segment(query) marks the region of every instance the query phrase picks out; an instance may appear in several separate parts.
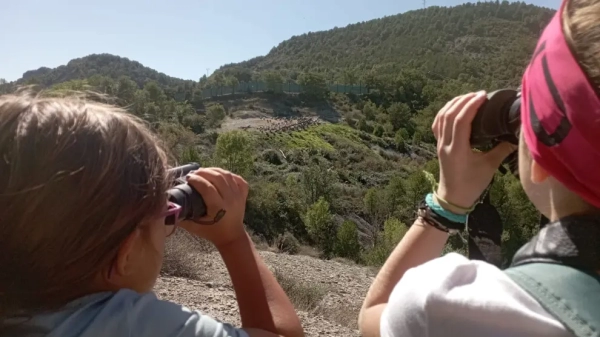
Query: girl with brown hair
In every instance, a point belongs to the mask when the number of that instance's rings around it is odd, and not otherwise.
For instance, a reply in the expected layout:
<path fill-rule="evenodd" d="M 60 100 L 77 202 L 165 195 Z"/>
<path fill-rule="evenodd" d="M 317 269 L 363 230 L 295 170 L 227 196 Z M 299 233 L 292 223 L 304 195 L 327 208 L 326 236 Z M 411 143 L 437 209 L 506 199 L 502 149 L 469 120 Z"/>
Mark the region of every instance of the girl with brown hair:
<path fill-rule="evenodd" d="M 0 96 L 0 336 L 7 336 L 201 336 L 304 336 L 299 320 L 288 298 L 258 254 L 244 229 L 243 222 L 248 185 L 241 177 L 217 168 L 201 169 L 188 176 L 188 183 L 202 195 L 208 209 L 206 219 L 213 219 L 218 211 L 225 210 L 225 215 L 213 226 L 201 226 L 194 222 L 183 222 L 175 225 L 164 220 L 177 208 L 169 207 L 166 192 L 171 181 L 167 171 L 167 157 L 154 134 L 138 119 L 115 107 L 78 98 L 51 98 L 27 90 L 17 94 Z M 229 271 L 236 294 L 243 328 L 236 328 L 177 304 L 160 300 L 151 291 L 161 268 L 166 237 L 174 231 L 176 226 L 211 241 L 219 251 Z"/>

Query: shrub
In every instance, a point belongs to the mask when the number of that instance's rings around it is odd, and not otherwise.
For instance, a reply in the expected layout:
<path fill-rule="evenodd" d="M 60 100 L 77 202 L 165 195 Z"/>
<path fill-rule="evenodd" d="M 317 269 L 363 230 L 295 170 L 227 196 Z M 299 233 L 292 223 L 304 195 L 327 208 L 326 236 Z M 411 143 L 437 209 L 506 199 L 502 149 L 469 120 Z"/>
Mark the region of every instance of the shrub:
<path fill-rule="evenodd" d="M 216 104 L 211 106 L 207 109 L 207 122 L 208 126 L 213 127 L 218 127 L 225 118 L 225 116 L 226 116 L 224 107 L 220 104 Z"/>
<path fill-rule="evenodd" d="M 202 274 L 197 259 L 197 254 L 207 253 L 214 250 L 213 245 L 207 241 L 192 235 L 183 229 L 179 229 L 170 237 L 166 240 L 164 256 L 161 274 L 164 275 L 200 280 L 204 279 L 207 276 Z"/>
<path fill-rule="evenodd" d="M 281 157 L 277 151 L 272 149 L 268 149 L 263 152 L 262 157 L 263 159 L 271 164 L 276 165 L 281 165 L 282 163 Z"/>
<path fill-rule="evenodd" d="M 384 129 L 382 125 L 378 124 L 377 125 L 374 129 L 373 134 L 378 137 L 382 137 L 384 133 Z"/>
<path fill-rule="evenodd" d="M 335 245 L 335 253 L 339 256 L 348 258 L 357 261 L 360 255 L 360 248 L 357 225 L 353 222 L 348 220 L 343 222 L 341 226 L 337 230 L 337 235 Z"/>
<path fill-rule="evenodd" d="M 282 235 L 279 235 L 275 241 L 275 244 L 279 252 L 286 253 L 292 255 L 297 254 L 300 248 L 300 244 L 298 240 L 290 233 L 287 232 Z"/>
<path fill-rule="evenodd" d="M 294 278 L 285 276 L 281 271 L 276 269 L 274 273 L 277 280 L 294 305 L 294 307 L 300 310 L 309 311 L 316 309 L 319 304 L 325 296 L 327 291 L 321 285 L 305 283 Z"/>

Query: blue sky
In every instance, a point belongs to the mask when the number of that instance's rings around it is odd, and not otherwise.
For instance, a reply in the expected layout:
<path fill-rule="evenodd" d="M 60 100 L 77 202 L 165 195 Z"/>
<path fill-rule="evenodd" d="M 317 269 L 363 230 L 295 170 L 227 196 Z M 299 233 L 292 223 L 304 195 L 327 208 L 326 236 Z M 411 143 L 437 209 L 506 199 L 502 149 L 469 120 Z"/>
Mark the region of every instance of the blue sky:
<path fill-rule="evenodd" d="M 72 59 L 95 53 L 110 53 L 138 61 L 147 66 L 175 77 L 194 80 L 226 63 L 237 62 L 268 53 L 271 48 L 294 35 L 344 26 L 348 24 L 417 9 L 422 7 L 422 0 L 136 0 L 75 1 L 71 0 L 4 0 L 0 12 L 0 21 L 2 28 L 0 35 L 0 77 L 12 81 L 20 78 L 23 72 L 44 66 L 55 67 L 66 63 Z M 466 2 L 455 0 L 427 0 L 427 6 L 451 6 Z M 557 9 L 561 0 L 535 0 L 526 2 Z"/>

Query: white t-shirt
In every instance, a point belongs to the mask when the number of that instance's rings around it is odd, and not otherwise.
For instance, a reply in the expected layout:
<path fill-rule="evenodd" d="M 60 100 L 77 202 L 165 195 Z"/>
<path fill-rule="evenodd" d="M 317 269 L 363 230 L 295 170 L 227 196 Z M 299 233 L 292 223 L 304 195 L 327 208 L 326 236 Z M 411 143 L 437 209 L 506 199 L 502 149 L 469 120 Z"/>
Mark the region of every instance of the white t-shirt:
<path fill-rule="evenodd" d="M 530 337 L 534 336 L 553 337 L 572 337 L 565 327 L 548 313 L 536 300 L 523 290 L 498 268 L 483 261 L 472 261 L 459 254 L 451 253 L 409 270 L 394 288 L 381 319 L 380 325 L 382 337 L 435 337 L 439 336 L 474 337 Z"/>

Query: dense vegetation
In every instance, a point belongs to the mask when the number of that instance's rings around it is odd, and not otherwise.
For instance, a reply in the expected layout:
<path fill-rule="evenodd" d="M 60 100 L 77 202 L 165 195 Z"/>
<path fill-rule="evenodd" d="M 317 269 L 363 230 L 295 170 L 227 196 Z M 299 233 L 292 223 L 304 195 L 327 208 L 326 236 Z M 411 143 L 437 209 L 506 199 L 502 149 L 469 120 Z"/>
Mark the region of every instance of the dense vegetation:
<path fill-rule="evenodd" d="M 496 1 L 471 3 L 453 7 L 433 7 L 391 16 L 321 32 L 313 32 L 294 37 L 281 43 L 267 55 L 237 64 L 225 65 L 220 71 L 237 77 L 239 81 L 246 81 L 253 72 L 276 71 L 286 78 L 294 80 L 304 71 L 314 71 L 323 75 L 328 80 L 348 84 L 372 82 L 373 77 L 392 82 L 400 70 L 408 68 L 428 75 L 433 79 L 458 79 L 462 82 L 484 87 L 515 85 L 543 26 L 549 21 L 554 11 L 519 2 Z"/>
<path fill-rule="evenodd" d="M 194 161 L 207 165 L 219 165 L 243 175 L 252 183 L 245 222 L 254 233 L 283 251 L 295 254 L 303 243 L 318 247 L 324 257 L 342 256 L 363 263 L 379 265 L 413 222 L 415 206 L 432 187 L 422 170 L 437 174 L 438 170 L 430 127 L 434 116 L 446 101 L 458 94 L 479 89 L 494 89 L 516 84 L 533 48 L 540 29 L 550 18 L 552 11 L 534 6 L 504 1 L 463 5 L 451 8 L 435 7 L 293 38 L 280 44 L 267 55 L 240 64 L 225 66 L 209 78 L 203 77 L 197 82 L 172 78 L 127 59 L 105 54 L 85 57 L 55 69 L 42 68 L 26 73 L 17 83 L 0 83 L 0 93 L 10 91 L 18 84 L 39 84 L 56 92 L 91 89 L 115 97 L 115 102 L 151 123 L 173 155 L 173 164 Z M 499 210 L 505 225 L 503 240 L 503 259 L 508 262 L 515 250 L 530 237 L 537 226 L 538 216 L 513 176 L 498 174 L 491 190 L 492 201 Z M 263 115 L 288 116 L 333 114 L 339 122 L 314 125 L 294 131 L 277 130 L 271 133 L 240 130 L 217 132 L 225 119 L 234 118 L 242 111 L 252 111 Z M 232 85 L 260 78 L 275 90 L 270 93 L 202 101 L 199 91 L 209 86 Z M 348 84 L 363 83 L 371 88 L 370 94 L 362 95 L 329 93 L 325 84 L 333 79 Z M 277 83 L 290 80 L 304 87 L 304 93 L 297 97 L 277 92 Z M 446 249 L 465 252 L 465 243 L 457 236 Z"/>

